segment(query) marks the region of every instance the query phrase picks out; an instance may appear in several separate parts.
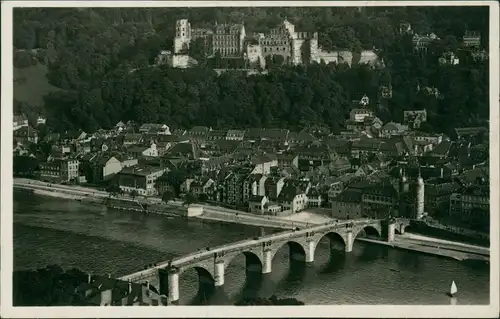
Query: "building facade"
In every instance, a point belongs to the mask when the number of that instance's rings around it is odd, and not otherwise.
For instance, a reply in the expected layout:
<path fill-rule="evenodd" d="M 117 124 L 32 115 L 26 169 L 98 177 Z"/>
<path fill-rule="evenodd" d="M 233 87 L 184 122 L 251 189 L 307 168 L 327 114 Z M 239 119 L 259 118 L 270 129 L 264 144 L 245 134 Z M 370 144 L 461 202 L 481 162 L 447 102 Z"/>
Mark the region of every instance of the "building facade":
<path fill-rule="evenodd" d="M 216 24 L 214 28 L 212 44 L 212 54 L 219 52 L 222 57 L 242 57 L 244 52 L 244 42 L 246 34 L 245 32 L 245 28 L 243 24 Z"/>
<path fill-rule="evenodd" d="M 138 195 L 147 196 L 152 196 L 158 194 L 155 184 L 156 180 L 166 172 L 164 168 L 144 166 L 135 166 L 131 167 L 125 168 L 117 174 L 116 179 L 119 186 L 122 191 L 126 193 L 130 193 L 136 191 Z"/>

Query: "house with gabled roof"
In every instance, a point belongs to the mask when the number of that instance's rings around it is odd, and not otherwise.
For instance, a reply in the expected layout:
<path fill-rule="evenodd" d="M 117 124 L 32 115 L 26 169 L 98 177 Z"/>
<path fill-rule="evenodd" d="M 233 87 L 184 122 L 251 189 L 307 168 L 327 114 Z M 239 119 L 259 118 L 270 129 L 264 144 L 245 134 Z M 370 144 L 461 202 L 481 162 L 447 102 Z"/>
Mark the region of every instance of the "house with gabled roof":
<path fill-rule="evenodd" d="M 141 133 L 151 133 L 163 135 L 170 135 L 171 133 L 170 128 L 165 124 L 150 123 L 146 123 L 142 125 L 141 125 L 139 129 L 140 134 Z"/>
<path fill-rule="evenodd" d="M 379 151 L 381 147 L 384 142 L 382 140 L 374 138 L 371 139 L 366 137 L 358 140 L 353 141 L 351 147 L 351 156 L 359 158 L 371 154 L 375 154 Z"/>
<path fill-rule="evenodd" d="M 301 211 L 307 207 L 307 195 L 303 190 L 296 186 L 292 185 L 288 185 L 283 188 L 279 195 L 277 199 L 278 203 L 283 207 L 283 211 L 287 211 L 292 214 Z"/>
<path fill-rule="evenodd" d="M 350 181 L 356 177 L 353 173 L 348 173 L 350 174 L 347 174 L 335 177 L 325 180 L 325 186 L 329 188 L 328 193 L 328 198 L 330 202 L 342 192 L 346 188 Z"/>
<path fill-rule="evenodd" d="M 122 166 L 120 161 L 115 157 L 109 153 L 99 153 L 99 154 L 91 156 L 88 161 L 83 160 L 81 164 L 83 169 L 86 173 L 86 177 L 87 181 L 94 183 L 98 183 L 104 181 L 108 181 L 114 178 L 114 176 L 122 170 Z"/>
<path fill-rule="evenodd" d="M 440 159 L 444 159 L 448 157 L 453 142 L 445 140 L 441 142 L 441 143 L 434 147 L 434 149 L 427 154 L 427 155 L 431 157 L 435 157 Z"/>
<path fill-rule="evenodd" d="M 283 177 L 270 176 L 265 180 L 264 184 L 265 194 L 270 200 L 276 200 L 281 192 L 283 187 L 285 183 L 285 178 Z"/>
<path fill-rule="evenodd" d="M 265 196 L 253 195 L 251 196 L 250 196 L 248 200 L 249 212 L 261 215 L 263 215 L 265 211 L 265 206 L 269 201 L 269 199 Z"/>
<path fill-rule="evenodd" d="M 228 130 L 212 130 L 208 132 L 207 137 L 207 141 L 212 141 L 225 140 L 228 132 Z"/>
<path fill-rule="evenodd" d="M 201 143 L 202 143 L 206 142 L 208 135 L 211 130 L 211 128 L 204 126 L 194 126 L 194 127 L 187 131 L 186 131 L 185 135 L 189 137 L 192 142 Z"/>
<path fill-rule="evenodd" d="M 311 187 L 307 193 L 307 207 L 322 207 L 324 200 L 318 188 L 316 187 Z"/>
<path fill-rule="evenodd" d="M 297 145 L 306 144 L 312 142 L 317 139 L 311 134 L 303 131 L 297 132 L 290 131 L 288 134 L 286 142 L 291 145 Z"/>
<path fill-rule="evenodd" d="M 362 192 L 358 190 L 354 189 L 346 189 L 341 192 L 336 196 L 330 198 L 331 205 L 332 209 L 332 217 L 337 218 L 343 219 L 352 218 L 359 218 L 363 216 L 362 196 Z"/>
<path fill-rule="evenodd" d="M 264 155 L 260 155 L 254 156 L 251 160 L 251 162 L 254 167 L 252 173 L 258 174 L 262 174 L 266 175 L 270 174 L 272 166 L 273 167 L 277 167 L 278 165 L 278 161 L 276 155 L 272 154 L 262 154 Z"/>
<path fill-rule="evenodd" d="M 229 129 L 226 136 L 226 140 L 242 141 L 244 138 L 245 134 L 245 130 L 241 130 Z"/>
<path fill-rule="evenodd" d="M 132 145 L 139 144 L 142 142 L 143 138 L 142 134 L 138 133 L 127 133 L 124 135 L 123 144 L 124 146 L 128 146 Z"/>
<path fill-rule="evenodd" d="M 286 141 L 288 136 L 289 130 L 285 129 L 274 129 L 256 128 L 252 128 L 245 131 L 244 140 L 252 140 L 256 141 L 265 140 L 270 140 L 284 142 Z"/>
<path fill-rule="evenodd" d="M 138 158 L 145 156 L 157 157 L 158 155 L 158 151 L 155 143 L 151 143 L 149 146 L 145 146 L 137 145 L 131 146 L 126 149 L 127 154 L 128 154 L 133 157 Z"/>
<path fill-rule="evenodd" d="M 251 173 L 244 179 L 243 184 L 243 202 L 248 202 L 249 198 L 252 196 L 256 196 L 259 194 L 258 191 L 259 183 L 261 179 L 263 176 L 263 174 L 255 173 Z"/>
<path fill-rule="evenodd" d="M 211 188 L 213 187 L 215 182 L 211 178 L 207 177 L 201 177 L 201 178 L 194 180 L 190 185 L 190 190 L 194 195 L 198 197 L 203 196 L 209 196 L 211 192 Z"/>
<path fill-rule="evenodd" d="M 381 129 L 380 133 L 380 137 L 389 138 L 392 136 L 397 135 L 401 135 L 408 131 L 408 125 L 405 125 L 391 121 L 391 122 L 385 124 Z"/>

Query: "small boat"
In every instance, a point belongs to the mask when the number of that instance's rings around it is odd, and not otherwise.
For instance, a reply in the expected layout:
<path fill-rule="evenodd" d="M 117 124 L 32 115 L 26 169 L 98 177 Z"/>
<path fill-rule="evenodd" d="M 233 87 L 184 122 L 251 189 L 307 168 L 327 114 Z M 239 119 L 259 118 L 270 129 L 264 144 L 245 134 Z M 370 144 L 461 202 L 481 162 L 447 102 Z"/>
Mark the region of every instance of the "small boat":
<path fill-rule="evenodd" d="M 390 268 L 388 269 L 394 272 L 400 272 L 400 270 L 392 268 Z"/>
<path fill-rule="evenodd" d="M 453 280 L 450 288 L 450 293 L 449 291 L 448 296 L 454 298 L 457 292 L 457 287 L 454 281 Z"/>

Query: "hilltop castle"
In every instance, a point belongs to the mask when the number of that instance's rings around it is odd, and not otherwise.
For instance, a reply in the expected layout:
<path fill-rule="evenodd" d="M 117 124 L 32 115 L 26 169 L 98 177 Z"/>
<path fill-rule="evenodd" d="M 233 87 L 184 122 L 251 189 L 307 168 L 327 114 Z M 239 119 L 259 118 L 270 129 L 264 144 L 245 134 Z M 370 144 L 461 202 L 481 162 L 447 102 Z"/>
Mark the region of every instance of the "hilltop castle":
<path fill-rule="evenodd" d="M 177 20 L 173 50 L 173 54 L 178 56 L 176 60 L 180 61 L 179 56 L 187 56 L 191 43 L 199 39 L 203 39 L 206 56 L 213 56 L 218 52 L 222 58 L 243 58 L 253 66 L 258 65 L 264 67 L 267 56 L 282 56 L 285 63 L 297 65 L 309 62 L 346 63 L 350 65 L 353 61 L 353 53 L 347 50 L 328 52 L 322 50 L 318 43 L 318 32 L 312 32 L 298 31 L 294 25 L 286 19 L 266 33 L 247 34 L 244 24 L 216 24 L 210 29 L 192 28 L 191 24 L 187 19 Z M 362 51 L 358 63 L 367 63 L 374 62 L 379 57 L 372 51 Z"/>

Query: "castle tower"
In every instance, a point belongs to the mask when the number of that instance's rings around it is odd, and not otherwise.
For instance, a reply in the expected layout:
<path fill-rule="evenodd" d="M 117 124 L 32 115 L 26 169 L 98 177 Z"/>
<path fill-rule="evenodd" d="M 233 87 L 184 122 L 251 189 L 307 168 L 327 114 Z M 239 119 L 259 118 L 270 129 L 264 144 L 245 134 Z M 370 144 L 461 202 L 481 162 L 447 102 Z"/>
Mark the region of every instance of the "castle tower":
<path fill-rule="evenodd" d="M 422 179 L 420 172 L 420 168 L 419 170 L 419 174 L 417 180 L 416 194 L 417 200 L 416 219 L 421 219 L 424 215 L 424 203 L 425 187 L 423 177 Z"/>
<path fill-rule="evenodd" d="M 174 53 L 176 53 L 177 54 L 189 49 L 189 45 L 191 41 L 191 27 L 190 22 L 186 19 L 180 19 L 182 20 L 177 20 L 176 25 L 176 29 L 174 43 Z"/>
<path fill-rule="evenodd" d="M 318 56 L 319 45 L 318 44 L 318 32 L 314 32 L 312 35 L 311 39 L 309 40 L 310 48 L 310 61 L 316 61 L 318 60 L 317 56 Z"/>

